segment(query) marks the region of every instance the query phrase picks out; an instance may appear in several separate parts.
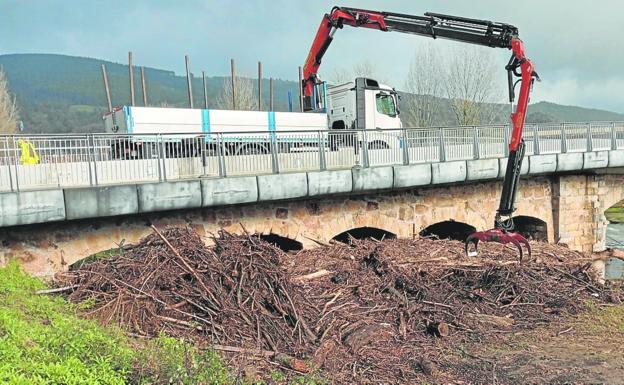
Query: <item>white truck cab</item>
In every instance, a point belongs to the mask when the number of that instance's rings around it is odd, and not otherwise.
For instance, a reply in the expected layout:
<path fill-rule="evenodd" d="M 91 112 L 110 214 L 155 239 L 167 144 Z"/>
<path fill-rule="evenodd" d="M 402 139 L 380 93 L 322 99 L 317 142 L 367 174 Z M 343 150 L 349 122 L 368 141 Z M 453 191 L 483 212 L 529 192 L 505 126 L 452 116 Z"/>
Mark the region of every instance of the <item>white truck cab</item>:
<path fill-rule="evenodd" d="M 393 129 L 402 128 L 397 107 L 398 97 L 396 90 L 389 86 L 382 84 L 372 79 L 359 77 L 353 81 L 338 85 L 328 87 L 328 124 L 330 129 Z"/>

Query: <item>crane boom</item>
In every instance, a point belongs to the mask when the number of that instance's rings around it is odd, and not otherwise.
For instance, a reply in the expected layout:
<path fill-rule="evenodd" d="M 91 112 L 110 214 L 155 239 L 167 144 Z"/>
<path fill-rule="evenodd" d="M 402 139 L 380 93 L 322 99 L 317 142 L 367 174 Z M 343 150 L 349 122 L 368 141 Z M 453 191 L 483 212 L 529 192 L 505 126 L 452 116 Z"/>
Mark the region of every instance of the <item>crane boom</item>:
<path fill-rule="evenodd" d="M 320 81 L 317 73 L 323 57 L 333 40 L 336 31 L 346 26 L 374 29 L 386 32 L 392 31 L 413 34 L 433 38 L 439 38 L 495 48 L 506 48 L 512 51 L 511 58 L 505 68 L 508 72 L 509 99 L 512 104 L 515 99 L 515 86 L 519 81 L 520 89 L 515 110 L 511 115 L 512 131 L 509 146 L 509 156 L 499 206 L 496 215 L 493 229 L 472 234 L 466 241 L 466 252 L 475 255 L 478 241 L 496 241 L 504 243 L 513 243 L 519 250 L 522 259 L 522 245 L 526 246 L 530 256 L 530 245 L 522 235 L 513 232 L 513 222 L 511 215 L 515 210 L 514 205 L 524 151 L 523 129 L 530 93 L 534 79 L 539 79 L 532 62 L 526 57 L 523 43 L 518 36 L 518 28 L 509 24 L 428 12 L 421 16 L 387 12 L 379 12 L 347 7 L 334 7 L 329 14 L 325 14 L 320 24 L 303 68 L 302 90 L 304 111 L 313 109 L 314 88 Z M 469 251 L 469 244 L 474 244 L 474 251 Z M 514 83 L 514 77 L 521 78 Z"/>

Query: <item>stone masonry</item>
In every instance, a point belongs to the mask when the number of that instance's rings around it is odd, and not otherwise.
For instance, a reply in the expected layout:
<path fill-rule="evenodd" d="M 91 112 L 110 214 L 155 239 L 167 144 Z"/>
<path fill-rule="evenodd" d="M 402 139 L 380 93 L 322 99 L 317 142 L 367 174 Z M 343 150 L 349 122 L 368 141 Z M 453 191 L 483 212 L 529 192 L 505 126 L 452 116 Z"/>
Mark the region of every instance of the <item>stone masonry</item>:
<path fill-rule="evenodd" d="M 487 182 L 356 195 L 337 195 L 325 198 L 296 200 L 215 208 L 207 208 L 118 217 L 51 223 L 22 227 L 4 228 L 0 235 L 0 265 L 10 258 L 17 258 L 29 272 L 39 275 L 49 275 L 66 269 L 73 263 L 97 252 L 117 247 L 122 244 L 135 242 L 149 233 L 151 223 L 160 228 L 171 225 L 190 225 L 210 243 L 210 235 L 221 229 L 237 233 L 245 230 L 251 233 L 275 234 L 299 241 L 306 248 L 329 242 L 333 237 L 347 230 L 362 227 L 373 227 L 390 232 L 401 238 L 411 237 L 422 229 L 435 223 L 452 219 L 482 229 L 491 228 L 498 204 L 501 187 L 501 181 Z M 565 243 L 574 249 L 590 252 L 603 250 L 605 227 L 604 210 L 624 198 L 624 175 L 595 174 L 591 175 L 562 175 L 522 178 L 517 198 L 517 215 L 537 218 L 546 222 L 548 241 Z"/>

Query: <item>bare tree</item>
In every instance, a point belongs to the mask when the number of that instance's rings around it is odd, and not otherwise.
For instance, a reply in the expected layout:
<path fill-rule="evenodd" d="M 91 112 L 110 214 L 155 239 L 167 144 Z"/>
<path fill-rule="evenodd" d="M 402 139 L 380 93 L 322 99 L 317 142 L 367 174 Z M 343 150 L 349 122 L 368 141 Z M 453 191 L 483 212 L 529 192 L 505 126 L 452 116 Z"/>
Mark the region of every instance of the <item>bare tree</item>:
<path fill-rule="evenodd" d="M 383 82 L 383 78 L 378 72 L 374 64 L 368 60 L 364 60 L 360 62 L 353 65 L 351 69 L 343 68 L 335 68 L 329 78 L 329 82 L 335 84 L 339 84 L 347 82 L 352 81 L 357 77 L 364 77 L 371 78 Z"/>
<path fill-rule="evenodd" d="M 10 94 L 8 80 L 2 68 L 0 66 L 0 134 L 11 134 L 16 132 L 17 126 L 19 119 L 19 113 L 15 97 Z"/>
<path fill-rule="evenodd" d="M 236 110 L 257 110 L 257 98 L 254 89 L 254 80 L 245 77 L 235 76 L 235 87 L 234 91 L 235 93 Z M 235 109 L 231 102 L 233 101 L 232 94 L 232 77 L 225 77 L 219 94 L 217 98 L 217 108 L 222 109 Z"/>
<path fill-rule="evenodd" d="M 499 102 L 502 94 L 498 86 L 495 65 L 496 61 L 492 51 L 486 48 L 465 45 L 454 49 L 446 67 L 444 86 L 446 95 L 450 100 L 451 108 L 458 124 L 463 125 L 473 125 L 492 122 L 498 114 L 498 108 L 494 103 Z"/>
<path fill-rule="evenodd" d="M 438 112 L 440 108 L 441 102 L 439 98 L 443 92 L 444 86 L 443 87 L 444 78 L 442 75 L 442 69 L 444 65 L 442 58 L 437 49 L 430 43 L 420 49 L 417 49 L 412 60 L 405 85 L 405 91 L 411 94 L 406 96 L 403 104 L 404 122 L 408 127 L 430 127 L 439 123 Z"/>

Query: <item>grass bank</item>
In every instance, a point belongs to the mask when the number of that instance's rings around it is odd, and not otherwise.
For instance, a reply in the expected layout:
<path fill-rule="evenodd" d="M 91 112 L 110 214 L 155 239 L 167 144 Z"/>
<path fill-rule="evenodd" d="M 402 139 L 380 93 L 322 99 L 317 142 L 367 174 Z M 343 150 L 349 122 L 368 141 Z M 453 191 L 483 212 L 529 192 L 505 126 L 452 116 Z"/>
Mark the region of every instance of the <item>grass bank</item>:
<path fill-rule="evenodd" d="M 45 289 L 45 285 L 40 281 L 24 273 L 17 264 L 12 262 L 6 268 L 0 268 L 0 383 L 13 385 L 66 384 L 112 385 L 123 384 L 227 384 L 233 381 L 215 352 L 200 352 L 188 343 L 171 338 L 163 337 L 148 341 L 129 339 L 120 330 L 100 325 L 79 315 L 82 309 L 90 304 L 73 305 L 61 298 L 35 294 L 39 290 Z"/>

